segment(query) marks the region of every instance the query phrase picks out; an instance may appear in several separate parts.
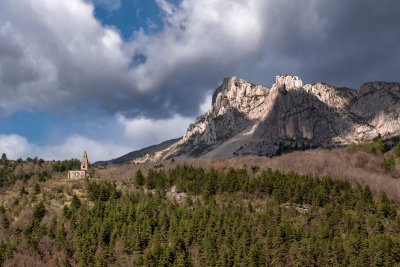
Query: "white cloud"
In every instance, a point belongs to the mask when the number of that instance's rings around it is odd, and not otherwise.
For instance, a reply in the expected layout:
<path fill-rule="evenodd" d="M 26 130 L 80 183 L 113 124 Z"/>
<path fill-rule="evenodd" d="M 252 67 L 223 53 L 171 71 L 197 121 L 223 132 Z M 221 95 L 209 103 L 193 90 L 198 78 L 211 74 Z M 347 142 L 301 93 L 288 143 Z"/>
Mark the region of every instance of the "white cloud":
<path fill-rule="evenodd" d="M 209 81 L 222 80 L 221 69 L 235 69 L 238 62 L 246 60 L 258 51 L 262 43 L 263 23 L 262 4 L 256 0 L 243 1 L 201 0 L 184 0 L 178 7 L 164 0 L 157 0 L 158 4 L 163 11 L 164 28 L 156 34 L 147 35 L 142 31 L 137 32 L 133 41 L 124 42 L 115 28 L 102 26 L 94 17 L 92 4 L 82 0 L 18 0 L 3 0 L 0 4 L 0 86 L 2 93 L 0 108 L 10 113 L 24 108 L 36 108 L 42 110 L 69 110 L 79 112 L 95 107 L 102 112 L 114 114 L 124 112 L 134 115 L 141 113 L 159 116 L 164 113 L 168 116 L 174 113 L 193 115 L 197 112 L 199 106 L 198 99 L 204 97 L 204 89 L 208 90 Z M 114 7 L 118 6 L 119 1 L 95 0 L 96 2 Z M 132 62 L 138 57 L 146 60 L 138 63 Z M 204 75 L 205 70 L 210 73 Z M 185 101 L 179 98 L 183 96 Z"/>
<path fill-rule="evenodd" d="M 143 118 L 129 119 L 123 116 L 119 116 L 119 121 L 125 128 L 125 136 L 129 139 L 135 144 L 138 149 L 152 145 L 160 143 L 167 140 L 183 136 L 189 125 L 189 124 L 193 122 L 193 118 L 186 118 L 179 115 L 174 115 L 173 117 L 166 119 L 154 120 Z"/>
<path fill-rule="evenodd" d="M 38 153 L 45 159 L 59 159 L 76 158 L 80 159 L 83 153 L 83 149 L 86 149 L 88 154 L 89 160 L 92 162 L 109 159 L 115 158 L 124 155 L 132 150 L 128 147 L 114 144 L 113 142 L 104 142 L 92 140 L 81 136 L 74 136 L 69 138 L 62 144 L 54 146 L 47 146 L 42 148 L 38 148 Z"/>
<path fill-rule="evenodd" d="M 210 109 L 212 102 L 212 98 L 213 92 L 209 92 L 206 96 L 205 100 L 203 102 L 200 106 L 200 114 L 204 114 L 205 113 Z"/>
<path fill-rule="evenodd" d="M 168 78 L 178 73 L 184 79 L 184 73 L 189 72 L 191 68 L 196 70 L 200 65 L 202 71 L 208 67 L 212 69 L 222 68 L 235 69 L 234 64 L 247 60 L 259 50 L 265 33 L 262 9 L 263 4 L 255 0 L 244 1 L 184 0 L 178 8 L 164 0 L 158 0 L 160 7 L 165 13 L 164 21 L 166 26 L 160 33 L 153 35 L 138 34 L 133 42 L 129 44 L 129 48 L 148 57 L 146 63 L 133 70 L 134 75 L 138 88 L 143 91 L 150 90 L 160 87 Z"/>
<path fill-rule="evenodd" d="M 34 148 L 31 144 L 28 143 L 27 139 L 23 137 L 18 135 L 13 134 L 11 135 L 0 135 L 0 153 L 6 153 L 8 159 L 16 159 L 20 157 L 32 157 L 32 155 Z"/>
<path fill-rule="evenodd" d="M 100 99 L 105 95 L 109 96 L 112 82 L 116 86 L 129 80 L 126 76 L 126 70 L 130 60 L 123 53 L 121 47 L 123 43 L 117 31 L 109 27 L 103 27 L 93 16 L 93 6 L 81 0 L 71 0 L 67 1 L 55 0 L 19 1 L 5 0 L 0 3 L 0 87 L 3 94 L 0 100 L 0 107 L 9 112 L 24 108 L 54 109 L 71 107 L 78 108 L 85 105 L 94 93 Z"/>
<path fill-rule="evenodd" d="M 113 137 L 114 141 L 104 140 L 97 140 L 78 135 L 74 135 L 62 140 L 58 144 L 41 146 L 31 143 L 24 137 L 16 134 L 6 135 L 0 135 L 0 154 L 5 153 L 11 159 L 33 157 L 37 156 L 46 160 L 61 160 L 73 158 L 81 158 L 84 149 L 88 151 L 89 160 L 93 162 L 101 160 L 106 160 L 119 157 L 129 152 L 160 143 L 164 141 L 182 136 L 188 128 L 189 124 L 193 122 L 195 118 L 183 117 L 177 114 L 170 118 L 154 120 L 147 118 L 143 118 L 129 119 L 120 114 L 115 117 L 124 132 L 115 132 Z M 211 99 L 207 98 L 203 105 L 205 108 L 210 106 Z M 101 131 L 107 131 L 112 130 L 107 126 L 98 128 Z"/>
<path fill-rule="evenodd" d="M 83 150 L 86 149 L 88 154 L 89 160 L 92 162 L 115 158 L 127 153 L 132 150 L 128 147 L 117 145 L 111 142 L 104 142 L 92 140 L 81 136 L 74 136 L 70 137 L 61 144 L 52 146 L 46 146 L 42 147 L 29 143 L 25 137 L 13 134 L 14 135 L 0 135 L 0 153 L 5 153 L 9 159 L 25 158 L 30 157 L 32 158 L 36 156 L 48 160 L 61 160 L 73 158 L 81 158 L 83 154 Z"/>

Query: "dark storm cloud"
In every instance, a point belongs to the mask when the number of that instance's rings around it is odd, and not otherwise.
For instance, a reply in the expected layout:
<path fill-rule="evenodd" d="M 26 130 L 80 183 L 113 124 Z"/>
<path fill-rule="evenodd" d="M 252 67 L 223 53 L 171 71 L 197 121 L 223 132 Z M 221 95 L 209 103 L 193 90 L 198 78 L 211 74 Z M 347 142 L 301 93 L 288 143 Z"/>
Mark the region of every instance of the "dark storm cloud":
<path fill-rule="evenodd" d="M 291 71 L 300 76 L 306 81 L 312 82 L 321 81 L 330 83 L 334 85 L 340 85 L 358 88 L 363 82 L 379 80 L 394 81 L 399 81 L 400 53 L 400 32 L 397 28 L 400 24 L 400 3 L 392 0 L 382 1 L 369 0 L 365 1 L 340 1 L 316 1 L 307 6 L 303 5 L 304 1 L 298 1 L 292 7 L 288 13 L 275 16 L 275 30 L 271 37 L 274 41 L 265 49 L 263 61 L 269 73 L 275 73 Z M 284 9 L 288 2 L 280 4 L 280 10 Z"/>
<path fill-rule="evenodd" d="M 185 0 L 177 7 L 164 0 L 156 0 L 164 14 L 164 29 L 150 36 L 141 31 L 136 33 L 132 41 L 124 42 L 115 29 L 105 28 L 93 18 L 93 8 L 82 0 L 60 1 L 17 1 L 5 0 L 0 5 L 0 90 L 2 94 L 0 109 L 10 112 L 25 108 L 35 108 L 54 111 L 61 110 L 110 114 L 123 114 L 128 117 L 143 116 L 155 118 L 170 117 L 174 115 L 193 116 L 197 114 L 206 94 L 217 87 L 224 77 L 233 75 L 240 76 L 250 81 L 270 86 L 273 82 L 275 75 L 285 73 L 298 75 L 306 82 L 325 82 L 340 86 L 359 87 L 363 82 L 377 80 L 398 81 L 400 60 L 400 4 L 394 0 L 373 1 L 369 0 L 337 1 L 319 0 L 289 1 L 233 0 L 229 1 Z"/>
<path fill-rule="evenodd" d="M 399 81 L 400 39 L 400 32 L 397 28 L 400 24 L 400 3 L 395 1 L 341 1 L 319 4 L 320 15 L 325 21 L 323 27 L 326 37 L 319 46 L 314 47 L 314 51 L 310 51 L 309 56 L 302 58 L 306 65 L 310 65 L 310 69 L 305 68 L 304 75 L 313 79 L 322 79 L 330 82 L 358 87 L 362 82 L 378 80 Z"/>

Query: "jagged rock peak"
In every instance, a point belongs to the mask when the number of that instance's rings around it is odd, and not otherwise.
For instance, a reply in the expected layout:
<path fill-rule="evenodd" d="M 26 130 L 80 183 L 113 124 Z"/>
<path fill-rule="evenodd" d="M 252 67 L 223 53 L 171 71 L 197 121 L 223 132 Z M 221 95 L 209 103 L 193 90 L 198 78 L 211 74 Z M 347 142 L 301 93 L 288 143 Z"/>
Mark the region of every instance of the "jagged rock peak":
<path fill-rule="evenodd" d="M 231 77 L 224 78 L 222 84 L 216 90 L 213 95 L 212 104 L 214 104 L 216 100 L 217 95 L 222 92 L 224 92 L 226 93 L 230 91 L 236 91 L 241 88 L 245 85 L 250 85 L 250 83 L 238 77 L 233 76 Z"/>
<path fill-rule="evenodd" d="M 285 86 L 287 90 L 288 89 L 292 89 L 299 88 L 303 87 L 303 83 L 301 79 L 297 76 L 287 75 L 277 75 L 276 78 L 276 85 L 279 86 Z"/>
<path fill-rule="evenodd" d="M 212 106 L 219 105 L 223 102 L 227 101 L 231 104 L 235 102 L 236 103 L 240 103 L 244 101 L 246 102 L 245 98 L 248 98 L 256 95 L 261 96 L 267 95 L 269 92 L 269 88 L 260 85 L 256 85 L 245 80 L 241 78 L 235 77 L 230 77 L 224 79 L 222 84 L 218 87 L 216 91 L 214 92 L 212 102 Z"/>

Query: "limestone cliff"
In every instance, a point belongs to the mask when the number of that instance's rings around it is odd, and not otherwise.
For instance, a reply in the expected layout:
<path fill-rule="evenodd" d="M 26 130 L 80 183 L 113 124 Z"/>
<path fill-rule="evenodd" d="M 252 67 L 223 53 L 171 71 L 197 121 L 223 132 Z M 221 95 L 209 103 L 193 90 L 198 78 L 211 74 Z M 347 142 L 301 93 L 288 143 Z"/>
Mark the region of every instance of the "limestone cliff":
<path fill-rule="evenodd" d="M 255 85 L 237 77 L 226 78 L 214 93 L 211 107 L 207 113 L 199 117 L 190 126 L 182 139 L 170 147 L 156 154 L 154 160 L 179 156 L 197 157 L 201 156 L 222 157 L 231 157 L 243 155 L 263 155 L 272 156 L 289 149 L 303 149 L 319 147 L 329 147 L 342 146 L 358 140 L 375 138 L 378 134 L 383 136 L 400 134 L 400 83 L 373 82 L 364 84 L 360 89 L 339 88 L 322 83 L 310 84 L 304 84 L 297 76 L 279 75 L 271 88 Z"/>

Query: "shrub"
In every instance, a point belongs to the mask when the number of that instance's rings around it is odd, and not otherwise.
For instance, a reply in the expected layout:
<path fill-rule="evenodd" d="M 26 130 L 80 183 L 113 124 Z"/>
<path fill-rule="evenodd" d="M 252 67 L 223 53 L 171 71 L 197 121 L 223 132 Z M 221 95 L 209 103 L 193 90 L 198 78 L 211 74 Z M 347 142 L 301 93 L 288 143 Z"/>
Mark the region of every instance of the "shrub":
<path fill-rule="evenodd" d="M 34 186 L 34 192 L 35 194 L 39 194 L 41 191 L 39 184 L 36 183 Z"/>
<path fill-rule="evenodd" d="M 256 173 L 259 171 L 260 167 L 256 165 L 252 165 L 254 166 L 251 166 L 251 169 L 254 175 Z"/>
<path fill-rule="evenodd" d="M 36 220 L 40 221 L 42 220 L 44 216 L 46 211 L 45 208 L 44 204 L 45 203 L 41 202 L 39 204 L 34 207 L 33 214 L 34 219 L 38 219 Z"/>
<path fill-rule="evenodd" d="M 379 152 L 383 153 L 385 152 L 385 148 L 383 143 L 381 139 L 379 139 L 373 142 L 368 144 L 367 147 L 367 151 L 365 152 L 376 154 Z"/>
<path fill-rule="evenodd" d="M 144 185 L 145 181 L 145 179 L 140 169 L 138 169 L 136 173 L 134 183 L 136 187 L 142 187 Z"/>
<path fill-rule="evenodd" d="M 400 157 L 400 142 L 398 142 L 395 148 L 395 153 L 397 157 Z"/>
<path fill-rule="evenodd" d="M 355 160 L 355 167 L 359 168 L 363 168 L 367 165 L 369 161 L 368 156 L 366 153 L 359 153 L 361 154 L 357 154 Z"/>
<path fill-rule="evenodd" d="M 77 159 L 72 159 L 70 160 L 58 161 L 54 163 L 53 168 L 54 171 L 57 172 L 62 172 L 75 169 L 79 169 L 80 167 L 80 161 Z"/>
<path fill-rule="evenodd" d="M 51 178 L 51 174 L 47 171 L 46 170 L 41 172 L 40 172 L 37 174 L 39 178 L 39 181 L 42 182 L 43 182 Z"/>
<path fill-rule="evenodd" d="M 10 223 L 5 213 L 4 215 L 3 213 L 2 218 L 2 226 L 7 229 L 9 227 Z"/>
<path fill-rule="evenodd" d="M 23 185 L 22 188 L 20 190 L 19 194 L 22 198 L 23 195 L 29 194 L 28 193 Z"/>
<path fill-rule="evenodd" d="M 389 170 L 388 171 L 393 169 L 394 168 L 396 163 L 395 164 L 395 159 L 393 155 L 394 154 L 390 154 L 388 158 L 384 160 L 383 164 L 382 162 L 382 166 L 385 170 Z"/>
<path fill-rule="evenodd" d="M 378 140 L 370 141 L 364 141 L 357 143 L 352 143 L 346 147 L 346 151 L 349 153 L 364 152 L 375 154 L 379 153 L 383 153 L 385 152 L 385 148 L 383 143 L 381 139 L 376 139 Z"/>

